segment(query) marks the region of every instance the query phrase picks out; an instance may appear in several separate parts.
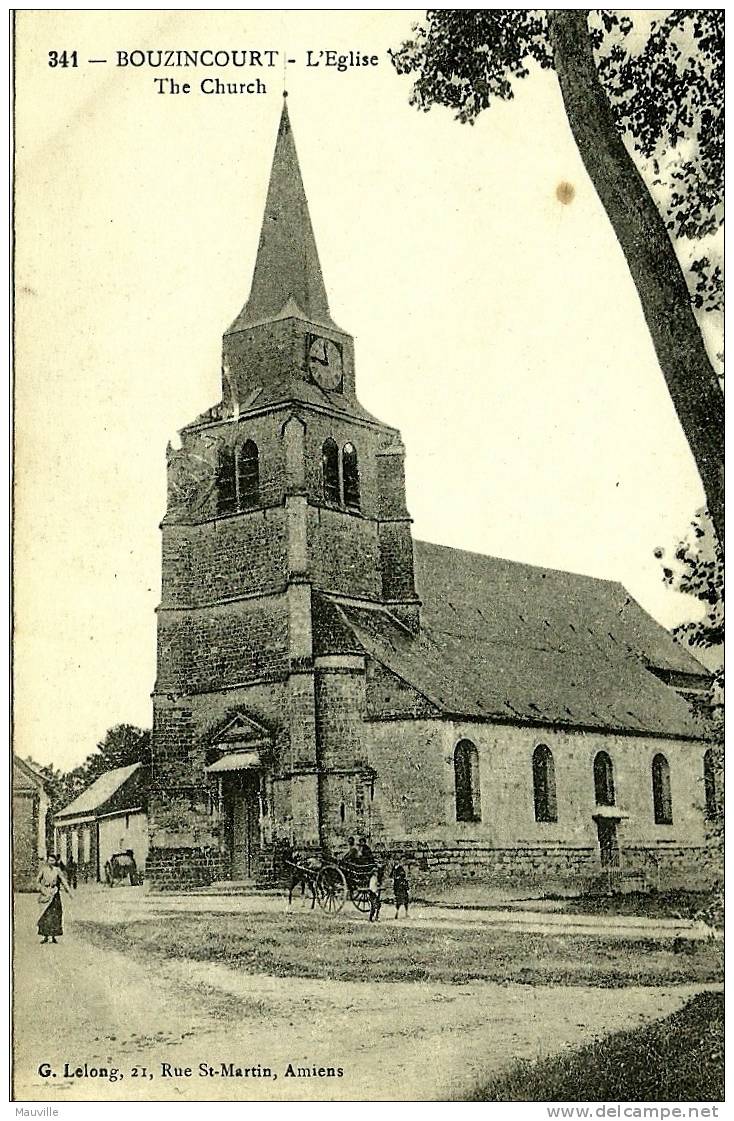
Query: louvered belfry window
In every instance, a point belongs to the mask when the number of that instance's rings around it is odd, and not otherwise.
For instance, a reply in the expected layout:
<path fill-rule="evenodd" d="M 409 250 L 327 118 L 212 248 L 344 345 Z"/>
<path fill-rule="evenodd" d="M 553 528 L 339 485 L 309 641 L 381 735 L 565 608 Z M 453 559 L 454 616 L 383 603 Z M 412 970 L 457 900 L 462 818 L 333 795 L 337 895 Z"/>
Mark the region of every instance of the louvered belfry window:
<path fill-rule="evenodd" d="M 346 443 L 343 448 L 342 455 L 342 468 L 344 499 L 344 504 L 347 508 L 359 510 L 360 506 L 360 486 L 357 451 L 352 443 Z"/>
<path fill-rule="evenodd" d="M 322 446 L 322 466 L 324 497 L 327 503 L 339 505 L 341 500 L 339 461 L 339 450 L 335 441 L 329 437 Z"/>
<path fill-rule="evenodd" d="M 249 439 L 241 447 L 238 456 L 238 505 L 240 509 L 257 505 L 259 501 L 259 454 L 257 446 L 253 440 Z"/>

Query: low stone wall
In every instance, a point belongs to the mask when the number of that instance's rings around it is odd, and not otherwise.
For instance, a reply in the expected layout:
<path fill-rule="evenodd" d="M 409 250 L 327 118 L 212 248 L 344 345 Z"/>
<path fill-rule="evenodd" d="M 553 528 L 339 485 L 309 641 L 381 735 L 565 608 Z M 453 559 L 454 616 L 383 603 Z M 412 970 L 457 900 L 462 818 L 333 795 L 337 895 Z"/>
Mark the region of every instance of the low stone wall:
<path fill-rule="evenodd" d="M 471 842 L 439 843 L 407 841 L 400 845 L 391 844 L 389 856 L 399 855 L 413 877 L 418 876 L 423 881 L 435 879 L 439 881 L 474 880 L 492 885 L 509 886 L 525 885 L 550 889 L 555 886 L 564 884 L 580 886 L 594 878 L 599 872 L 598 850 L 592 847 L 526 846 L 498 847 Z"/>
<path fill-rule="evenodd" d="M 155 847 L 150 849 L 146 864 L 146 878 L 154 889 L 159 891 L 188 889 L 207 886 L 215 881 L 228 878 L 228 860 L 227 855 L 216 850 L 190 847 L 181 847 L 173 848 Z"/>
<path fill-rule="evenodd" d="M 594 846 L 530 846 L 495 847 L 472 841 L 440 842 L 406 840 L 385 845 L 374 844 L 376 858 L 389 864 L 397 857 L 407 866 L 412 884 L 426 890 L 433 884 L 474 881 L 491 887 L 526 888 L 550 894 L 556 890 L 577 893 L 589 890 L 638 890 L 705 889 L 716 883 L 718 866 L 713 853 L 703 846 L 679 846 L 629 847 L 622 850 L 620 868 L 610 873 L 601 868 L 598 848 Z M 228 853 L 212 849 L 187 847 L 150 849 L 146 867 L 146 877 L 155 890 L 187 890 L 230 878 Z M 253 877 L 260 886 L 270 886 L 287 878 L 289 873 L 278 850 L 268 848 L 257 854 Z M 318 851 L 301 849 L 299 854 L 319 856 Z"/>
<path fill-rule="evenodd" d="M 520 845 L 502 848 L 474 842 L 419 842 L 408 840 L 377 849 L 389 859 L 399 855 L 413 879 L 426 886 L 432 881 L 449 882 L 475 881 L 501 887 L 526 887 L 547 892 L 558 890 L 580 892 L 608 888 L 615 890 L 637 890 L 706 889 L 716 884 L 718 867 L 714 852 L 703 846 L 642 846 L 624 848 L 620 854 L 620 867 L 611 875 L 601 867 L 599 852 L 597 846 L 540 846 Z"/>
<path fill-rule="evenodd" d="M 663 890 L 680 889 L 693 890 L 710 888 L 723 879 L 719 855 L 714 846 L 687 846 L 661 845 L 654 847 L 629 847 L 624 849 L 622 855 L 622 877 L 629 878 L 636 873 L 645 880 L 645 887 Z"/>

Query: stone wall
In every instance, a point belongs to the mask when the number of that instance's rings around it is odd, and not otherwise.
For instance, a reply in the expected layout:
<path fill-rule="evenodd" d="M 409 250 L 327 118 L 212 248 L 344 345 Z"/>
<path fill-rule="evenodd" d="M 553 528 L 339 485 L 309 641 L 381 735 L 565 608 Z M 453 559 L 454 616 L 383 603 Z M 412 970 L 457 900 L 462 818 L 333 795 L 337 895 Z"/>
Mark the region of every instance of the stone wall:
<path fill-rule="evenodd" d="M 613 761 L 619 818 L 617 829 L 622 878 L 635 879 L 645 887 L 705 886 L 717 879 L 715 853 L 708 849 L 704 818 L 703 743 L 607 733 L 590 733 L 429 719 L 373 719 L 380 709 L 388 716 L 392 705 L 406 705 L 406 691 L 397 688 L 388 673 L 368 663 L 367 692 L 372 719 L 367 726 L 369 764 L 376 770 L 375 796 L 371 808 L 370 831 L 373 841 L 390 851 L 399 845 L 419 854 L 425 872 L 445 877 L 478 878 L 492 882 L 525 882 L 538 886 L 590 883 L 601 874 L 599 842 L 596 828 L 593 762 L 597 750 L 606 749 Z M 456 821 L 454 750 L 460 739 L 470 739 L 478 749 L 481 821 Z M 555 772 L 557 821 L 535 820 L 532 759 L 535 748 L 542 743 L 552 750 Z M 673 823 L 655 823 L 651 775 L 652 758 L 661 751 L 670 764 Z"/>
<path fill-rule="evenodd" d="M 287 554 L 286 521 L 283 508 L 279 506 L 229 515 L 197 524 L 163 524 L 162 607 L 194 607 L 233 597 L 280 589 L 287 579 Z"/>
<path fill-rule="evenodd" d="M 256 598 L 190 612 L 160 612 L 158 623 L 158 677 L 155 691 L 188 694 L 214 691 L 270 676 L 285 674 L 289 668 L 288 647 L 288 609 L 283 596 Z"/>
<path fill-rule="evenodd" d="M 406 838 L 375 847 L 377 852 L 385 860 L 399 859 L 408 869 L 414 893 L 430 899 L 432 891 L 448 884 L 474 882 L 490 888 L 532 890 L 540 894 L 627 891 L 704 890 L 716 883 L 715 866 L 706 846 L 678 846 L 674 848 L 642 847 L 623 851 L 620 870 L 611 874 L 601 866 L 598 849 L 584 846 L 530 846 L 496 847 L 474 842 L 430 842 Z"/>
<path fill-rule="evenodd" d="M 396 856 L 427 884 L 450 881 L 475 880 L 484 884 L 506 887 L 524 885 L 548 888 L 563 884 L 581 885 L 592 882 L 600 870 L 598 851 L 585 847 L 533 846 L 497 847 L 468 841 L 448 842 L 413 841 L 405 839 L 390 843 L 388 851 Z"/>
<path fill-rule="evenodd" d="M 172 847 L 160 848 L 156 847 L 149 850 L 146 868 L 146 877 L 156 890 L 165 891 L 183 890 L 211 885 L 214 881 L 228 878 L 228 856 L 214 849 L 191 847 Z"/>
<path fill-rule="evenodd" d="M 328 508 L 310 506 L 308 512 L 308 545 L 309 567 L 315 586 L 330 591 L 379 600 L 382 592 L 377 524 L 356 514 Z"/>

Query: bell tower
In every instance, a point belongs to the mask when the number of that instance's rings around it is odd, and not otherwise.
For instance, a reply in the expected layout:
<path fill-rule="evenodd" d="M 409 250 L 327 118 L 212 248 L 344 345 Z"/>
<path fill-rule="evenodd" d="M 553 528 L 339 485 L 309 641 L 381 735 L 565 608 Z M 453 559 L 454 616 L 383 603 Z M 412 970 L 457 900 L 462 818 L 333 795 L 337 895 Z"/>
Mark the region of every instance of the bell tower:
<path fill-rule="evenodd" d="M 255 392 L 272 396 L 273 391 L 287 392 L 293 383 L 304 379 L 343 403 L 355 398 L 353 338 L 332 321 L 286 102 L 284 99 L 250 294 L 246 303 L 225 334 L 223 344 L 223 404 L 234 411 L 246 407 Z M 334 403 L 328 395 L 325 403 Z"/>
<path fill-rule="evenodd" d="M 405 503 L 404 451 L 399 432 L 371 415 L 356 398 L 354 339 L 332 320 L 287 108 L 283 103 L 250 296 L 222 339 L 222 400 L 181 430 L 181 447 L 168 449 L 168 502 L 163 522 L 162 600 L 158 610 L 158 664 L 154 706 L 151 836 L 153 866 L 198 866 L 191 852 L 207 850 L 209 875 L 215 850 L 219 879 L 231 868 L 254 867 L 251 846 L 266 848 L 275 836 L 287 835 L 302 845 L 326 844 L 345 817 L 344 805 L 364 769 L 364 652 L 328 645 L 335 631 L 328 621 L 342 602 L 388 612 L 410 633 L 418 631 L 420 604 L 415 590 L 411 522 Z M 258 728 L 257 747 L 228 754 L 231 737 L 244 728 Z M 248 775 L 229 773 L 235 767 L 252 769 Z M 249 822 L 243 842 L 240 822 Z"/>

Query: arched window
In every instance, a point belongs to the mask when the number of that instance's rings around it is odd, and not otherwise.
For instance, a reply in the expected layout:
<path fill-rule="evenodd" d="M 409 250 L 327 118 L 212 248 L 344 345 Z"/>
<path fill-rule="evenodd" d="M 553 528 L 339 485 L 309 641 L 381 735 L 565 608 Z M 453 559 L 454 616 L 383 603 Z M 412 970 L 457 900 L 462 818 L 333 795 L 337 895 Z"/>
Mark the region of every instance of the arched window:
<path fill-rule="evenodd" d="M 542 744 L 537 746 L 534 752 L 532 763 L 535 817 L 537 822 L 554 822 L 558 820 L 557 810 L 554 761 L 552 753 L 547 746 Z"/>
<path fill-rule="evenodd" d="M 717 784 L 716 763 L 713 749 L 709 748 L 704 754 L 703 763 L 705 798 L 705 808 L 707 820 L 713 820 L 719 815 L 719 805 Z"/>
<path fill-rule="evenodd" d="M 259 501 L 259 455 L 257 445 L 249 438 L 240 449 L 238 457 L 238 505 L 240 509 L 256 505 Z"/>
<path fill-rule="evenodd" d="M 479 775 L 479 762 L 477 748 L 471 741 L 463 740 L 457 744 L 454 754 L 454 764 L 456 807 L 456 815 L 457 821 L 481 822 L 481 805 Z"/>
<path fill-rule="evenodd" d="M 655 824 L 672 824 L 672 807 L 669 764 L 664 754 L 656 754 L 652 763 L 652 779 L 654 814 Z"/>
<path fill-rule="evenodd" d="M 341 500 L 339 470 L 339 450 L 335 441 L 329 438 L 324 443 L 322 449 L 322 463 L 324 498 L 329 503 L 339 504 Z"/>
<path fill-rule="evenodd" d="M 232 449 L 227 446 L 222 446 L 219 451 L 217 474 L 217 508 L 219 513 L 230 513 L 235 511 L 237 507 L 234 455 Z"/>
<path fill-rule="evenodd" d="M 596 754 L 593 767 L 596 804 L 602 806 L 613 806 L 615 802 L 615 793 L 612 761 L 607 752 L 601 751 Z"/>
<path fill-rule="evenodd" d="M 345 443 L 342 454 L 342 470 L 344 497 L 344 503 L 347 508 L 359 510 L 360 506 L 360 485 L 357 454 L 356 449 L 352 443 Z"/>

